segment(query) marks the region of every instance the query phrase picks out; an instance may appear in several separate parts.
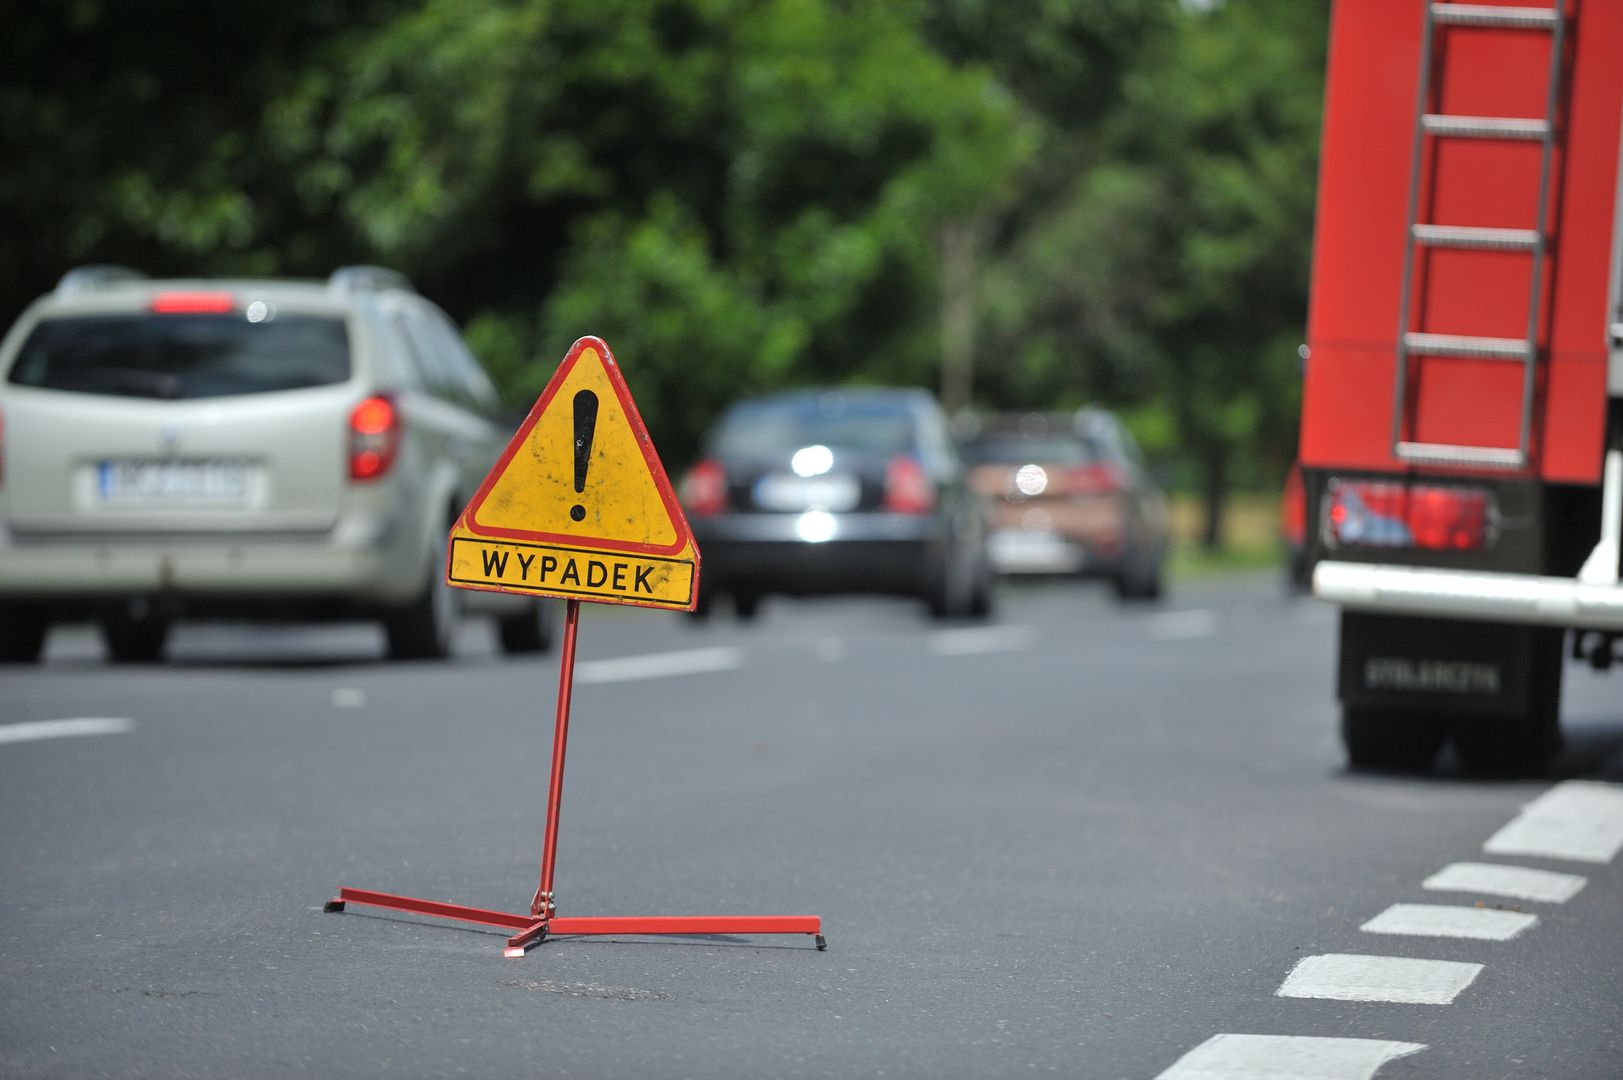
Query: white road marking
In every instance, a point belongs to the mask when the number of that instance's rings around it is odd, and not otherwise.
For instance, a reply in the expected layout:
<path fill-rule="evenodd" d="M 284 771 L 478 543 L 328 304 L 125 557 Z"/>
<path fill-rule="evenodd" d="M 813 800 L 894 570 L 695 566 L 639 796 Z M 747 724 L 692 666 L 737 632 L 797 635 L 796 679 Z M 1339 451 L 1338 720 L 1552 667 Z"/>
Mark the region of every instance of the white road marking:
<path fill-rule="evenodd" d="M 1588 882 L 1584 876 L 1513 866 L 1479 863 L 1454 863 L 1423 881 L 1423 887 L 1429 890 L 1462 892 L 1511 897 L 1531 901 L 1563 903 L 1575 896 Z"/>
<path fill-rule="evenodd" d="M 1153 641 L 1176 641 L 1196 639 L 1214 635 L 1219 627 L 1217 613 L 1210 609 L 1193 609 L 1181 611 L 1158 613 L 1149 619 L 1147 634 Z"/>
<path fill-rule="evenodd" d="M 1023 626 L 994 626 L 942 630 L 931 633 L 928 640 L 929 648 L 937 654 L 952 656 L 1020 651 L 1030 647 L 1034 637 L 1030 628 Z"/>
<path fill-rule="evenodd" d="M 1187 1053 L 1155 1080 L 1369 1080 L 1384 1063 L 1427 1049 L 1425 1044 L 1367 1039 L 1243 1034 L 1217 1034 Z"/>
<path fill-rule="evenodd" d="M 334 688 L 331 694 L 331 704 L 337 708 L 363 708 L 367 702 L 367 695 L 364 689 L 351 687 Z"/>
<path fill-rule="evenodd" d="M 1482 964 L 1369 955 L 1323 954 L 1303 958 L 1276 992 L 1279 997 L 1422 1004 L 1449 1004 L 1474 980 L 1483 968 Z"/>
<path fill-rule="evenodd" d="M 129 733 L 134 728 L 134 721 L 127 718 L 76 718 L 9 724 L 0 724 L 0 743 L 22 742 L 55 738 Z"/>
<path fill-rule="evenodd" d="M 730 645 L 706 648 L 581 662 L 576 665 L 575 678 L 582 683 L 600 684 L 709 673 L 737 669 L 743 665 L 744 654 L 742 649 Z"/>
<path fill-rule="evenodd" d="M 1538 921 L 1535 915 L 1518 912 L 1454 905 L 1400 904 L 1393 905 L 1361 926 L 1360 930 L 1370 933 L 1416 936 L 1450 937 L 1500 941 L 1510 940 L 1535 925 Z"/>
<path fill-rule="evenodd" d="M 1623 847 L 1623 786 L 1595 782 L 1570 781 L 1559 784 L 1523 808 L 1519 816 L 1487 840 L 1483 850 L 1491 854 L 1536 856 L 1604 864 L 1610 862 Z"/>

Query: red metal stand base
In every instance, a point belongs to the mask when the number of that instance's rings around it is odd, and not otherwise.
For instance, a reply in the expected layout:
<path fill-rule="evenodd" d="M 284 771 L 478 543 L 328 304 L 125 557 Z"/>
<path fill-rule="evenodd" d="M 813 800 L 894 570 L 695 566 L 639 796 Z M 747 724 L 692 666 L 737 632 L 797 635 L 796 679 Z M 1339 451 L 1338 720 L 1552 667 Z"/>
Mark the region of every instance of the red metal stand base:
<path fill-rule="evenodd" d="M 346 887 L 323 908 L 328 912 L 343 912 L 349 904 L 403 911 L 443 919 L 493 926 L 518 931 L 508 939 L 504 956 L 517 957 L 550 936 L 694 936 L 793 934 L 813 936 L 817 950 L 827 949 L 818 916 L 662 916 L 640 917 L 560 917 L 540 918 Z"/>
<path fill-rule="evenodd" d="M 580 602 L 573 598 L 567 601 L 560 667 L 559 690 L 539 888 L 527 916 L 345 887 L 324 906 L 326 912 L 342 912 L 348 903 L 402 911 L 438 918 L 494 926 L 517 931 L 508 941 L 504 956 L 517 957 L 549 936 L 737 935 L 802 934 L 814 937 L 817 950 L 827 949 L 818 916 L 735 916 L 557 917 L 553 897 L 553 882 Z"/>

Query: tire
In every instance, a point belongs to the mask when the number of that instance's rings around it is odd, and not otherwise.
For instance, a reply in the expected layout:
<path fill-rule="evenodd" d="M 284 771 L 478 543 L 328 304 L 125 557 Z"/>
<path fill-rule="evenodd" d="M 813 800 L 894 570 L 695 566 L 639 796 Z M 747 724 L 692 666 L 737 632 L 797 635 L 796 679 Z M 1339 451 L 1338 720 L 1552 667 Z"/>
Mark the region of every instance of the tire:
<path fill-rule="evenodd" d="M 951 587 L 947 574 L 943 573 L 929 584 L 923 597 L 928 614 L 933 620 L 944 621 L 959 618 L 965 613 L 966 606 Z"/>
<path fill-rule="evenodd" d="M 144 605 L 135 605 L 139 610 L 125 610 L 103 616 L 100 622 L 101 634 L 111 662 L 118 664 L 149 664 L 161 661 L 171 625 L 170 620 L 144 609 Z"/>
<path fill-rule="evenodd" d="M 521 614 L 503 618 L 498 623 L 498 633 L 502 652 L 507 655 L 515 655 L 545 653 L 551 649 L 554 638 L 553 622 L 550 605 L 537 600 Z"/>
<path fill-rule="evenodd" d="M 705 622 L 709 620 L 713 607 L 714 590 L 709 588 L 701 587 L 698 593 L 693 610 L 686 614 L 690 620 L 696 622 Z"/>
<path fill-rule="evenodd" d="M 1163 596 L 1163 559 L 1158 552 L 1148 564 L 1143 559 L 1134 559 L 1130 553 L 1121 571 L 1114 579 L 1117 598 L 1124 602 L 1156 602 Z"/>
<path fill-rule="evenodd" d="M 732 598 L 735 615 L 742 621 L 751 622 L 758 618 L 761 599 L 759 593 L 749 592 L 738 592 L 733 594 Z"/>
<path fill-rule="evenodd" d="M 1443 723 L 1423 714 L 1343 706 L 1341 732 L 1350 767 L 1357 770 L 1407 772 L 1422 772 L 1431 769 L 1447 733 Z"/>
<path fill-rule="evenodd" d="M 460 615 L 460 605 L 456 591 L 447 584 L 443 575 L 444 557 L 437 557 L 431 561 L 423 590 L 409 607 L 388 616 L 384 621 L 388 659 L 393 660 L 445 659 L 451 654 L 454 636 Z"/>
<path fill-rule="evenodd" d="M 1453 744 L 1465 771 L 1472 776 L 1491 777 L 1537 776 L 1545 772 L 1561 745 L 1559 706 L 1564 655 L 1564 632 L 1557 630 L 1541 631 L 1534 645 L 1532 676 L 1533 683 L 1529 706 L 1523 714 L 1507 717 L 1466 717 L 1454 721 L 1452 733 Z"/>
<path fill-rule="evenodd" d="M 991 612 L 991 598 L 990 565 L 983 552 L 974 566 L 966 568 L 968 573 L 955 573 L 962 565 L 962 557 L 955 557 L 958 553 L 949 550 L 926 584 L 922 597 L 929 615 L 936 620 L 983 619 Z"/>
<path fill-rule="evenodd" d="M 0 605 L 0 663 L 11 664 L 32 664 L 38 662 L 49 627 L 44 611 L 26 606 Z"/>
<path fill-rule="evenodd" d="M 988 560 L 983 560 L 970 599 L 968 615 L 972 620 L 985 621 L 992 616 L 995 605 L 995 575 Z"/>

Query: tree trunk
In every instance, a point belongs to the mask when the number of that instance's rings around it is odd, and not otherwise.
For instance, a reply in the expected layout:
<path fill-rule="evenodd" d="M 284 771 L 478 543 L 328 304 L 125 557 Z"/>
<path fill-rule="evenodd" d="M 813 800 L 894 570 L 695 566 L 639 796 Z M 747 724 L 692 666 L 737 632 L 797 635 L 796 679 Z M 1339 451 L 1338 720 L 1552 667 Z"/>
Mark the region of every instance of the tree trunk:
<path fill-rule="evenodd" d="M 1210 551 L 1222 547 L 1224 507 L 1227 493 L 1227 483 L 1228 447 L 1219 444 L 1206 447 L 1204 455 L 1205 463 L 1202 492 L 1205 517 L 1201 537 L 1201 548 Z"/>
<path fill-rule="evenodd" d="M 967 407 L 972 400 L 975 339 L 975 279 L 983 227 L 978 220 L 962 220 L 946 223 L 941 230 L 941 289 L 940 320 L 942 341 L 941 402 L 949 417 Z"/>

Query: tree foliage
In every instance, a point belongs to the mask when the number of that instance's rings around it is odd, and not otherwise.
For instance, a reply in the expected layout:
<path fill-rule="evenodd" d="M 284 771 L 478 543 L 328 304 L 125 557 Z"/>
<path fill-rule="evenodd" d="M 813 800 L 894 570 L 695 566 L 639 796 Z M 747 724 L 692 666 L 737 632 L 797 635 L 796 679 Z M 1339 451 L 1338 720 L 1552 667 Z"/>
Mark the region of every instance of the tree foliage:
<path fill-rule="evenodd" d="M 156 274 L 318 275 L 361 260 L 398 267 L 461 322 L 514 405 L 528 402 L 575 336 L 598 332 L 618 351 L 665 454 L 680 462 L 714 413 L 733 396 L 789 383 L 855 380 L 935 384 L 941 376 L 942 236 L 974 236 L 974 391 L 981 405 L 1012 408 L 1101 401 L 1128 409 L 1161 452 L 1196 459 L 1281 459 L 1288 449 L 1295 385 L 1292 349 L 1302 330 L 1325 15 L 1321 4 L 1249 0 L 1201 14 L 1161 0 L 603 0 L 356 0 L 135 4 L 114 0 L 13 0 L 0 15 L 0 224 L 14 241 L 0 272 L 0 313 L 11 316 L 73 264 L 123 261 Z"/>

